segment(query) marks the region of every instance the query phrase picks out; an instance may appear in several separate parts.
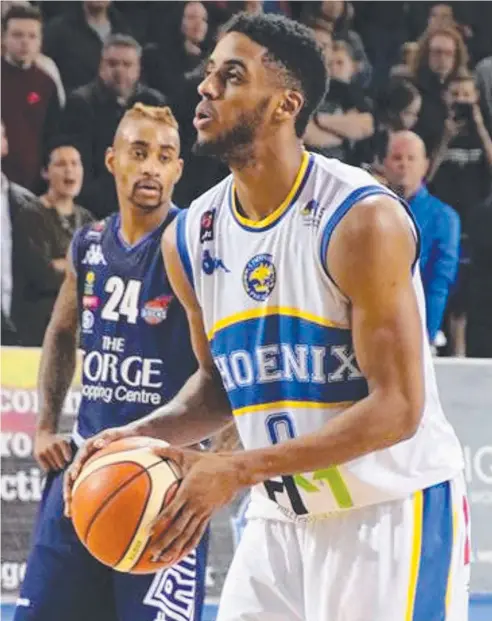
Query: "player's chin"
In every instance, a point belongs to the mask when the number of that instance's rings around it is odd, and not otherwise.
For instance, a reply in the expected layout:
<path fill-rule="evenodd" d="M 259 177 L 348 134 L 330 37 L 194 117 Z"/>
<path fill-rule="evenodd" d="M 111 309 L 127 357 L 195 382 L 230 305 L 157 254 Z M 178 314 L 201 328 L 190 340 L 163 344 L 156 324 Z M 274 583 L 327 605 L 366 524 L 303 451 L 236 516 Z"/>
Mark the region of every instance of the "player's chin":
<path fill-rule="evenodd" d="M 134 201 L 134 206 L 142 212 L 149 213 L 159 209 L 162 204 L 162 200 L 157 201 Z"/>

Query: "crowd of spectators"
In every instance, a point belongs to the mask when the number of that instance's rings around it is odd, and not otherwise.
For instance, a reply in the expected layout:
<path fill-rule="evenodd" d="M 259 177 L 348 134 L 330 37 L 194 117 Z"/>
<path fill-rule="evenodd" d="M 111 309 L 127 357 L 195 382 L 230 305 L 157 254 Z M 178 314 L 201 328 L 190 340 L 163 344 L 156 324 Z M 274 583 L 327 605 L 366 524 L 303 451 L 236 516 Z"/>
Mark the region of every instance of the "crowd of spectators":
<path fill-rule="evenodd" d="M 64 257 L 74 229 L 93 218 L 103 218 L 117 209 L 114 181 L 104 165 L 104 155 L 125 110 L 136 102 L 171 106 L 179 122 L 185 171 L 173 197 L 181 209 L 228 173 L 219 161 L 194 156 L 192 119 L 204 60 L 212 47 L 220 26 L 236 11 L 283 13 L 309 26 L 323 51 L 331 79 L 325 99 L 308 126 L 303 140 L 309 149 L 367 169 L 406 200 L 419 225 L 422 237 L 422 272 L 427 308 L 427 330 L 436 354 L 492 357 L 492 42 L 492 2 L 350 2 L 331 0 L 318 2 L 256 1 L 161 2 L 133 1 L 34 2 L 2 1 L 2 228 L 1 304 L 2 308 L 2 343 L 39 347 L 66 265 Z"/>

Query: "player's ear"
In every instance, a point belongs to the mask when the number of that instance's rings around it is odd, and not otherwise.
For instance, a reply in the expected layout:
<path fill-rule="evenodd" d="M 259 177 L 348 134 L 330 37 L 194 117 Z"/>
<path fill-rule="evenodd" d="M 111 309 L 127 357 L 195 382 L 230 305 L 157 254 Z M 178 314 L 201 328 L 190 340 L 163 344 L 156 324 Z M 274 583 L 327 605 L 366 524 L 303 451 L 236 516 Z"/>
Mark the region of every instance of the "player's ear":
<path fill-rule="evenodd" d="M 277 122 L 281 122 L 293 118 L 297 117 L 304 104 L 304 96 L 298 91 L 292 90 L 284 91 L 284 96 L 275 110 L 274 117 Z"/>
<path fill-rule="evenodd" d="M 177 184 L 181 178 L 183 171 L 184 162 L 181 158 L 176 161 L 176 173 L 175 177 L 174 184 Z"/>
<path fill-rule="evenodd" d="M 108 147 L 105 153 L 105 164 L 108 171 L 113 175 L 114 175 L 114 150 L 112 146 Z"/>

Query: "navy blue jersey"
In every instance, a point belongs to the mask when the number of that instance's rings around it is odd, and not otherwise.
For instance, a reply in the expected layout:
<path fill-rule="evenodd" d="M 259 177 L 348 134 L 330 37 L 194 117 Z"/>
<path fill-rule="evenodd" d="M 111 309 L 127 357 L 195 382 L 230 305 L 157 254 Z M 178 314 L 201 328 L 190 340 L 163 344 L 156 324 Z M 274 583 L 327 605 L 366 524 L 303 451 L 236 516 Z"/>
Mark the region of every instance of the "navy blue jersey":
<path fill-rule="evenodd" d="M 163 231 L 180 210 L 173 207 L 163 223 L 133 246 L 127 245 L 120 235 L 120 218 L 117 213 L 103 221 L 87 225 L 77 232 L 72 243 L 72 257 L 76 273 L 80 324 L 80 346 L 84 351 L 82 387 L 82 396 L 74 438 L 79 441 L 107 428 L 126 424 L 147 414 L 173 397 L 197 367 L 191 346 L 187 320 L 184 310 L 173 293 L 164 268 L 160 245 Z"/>

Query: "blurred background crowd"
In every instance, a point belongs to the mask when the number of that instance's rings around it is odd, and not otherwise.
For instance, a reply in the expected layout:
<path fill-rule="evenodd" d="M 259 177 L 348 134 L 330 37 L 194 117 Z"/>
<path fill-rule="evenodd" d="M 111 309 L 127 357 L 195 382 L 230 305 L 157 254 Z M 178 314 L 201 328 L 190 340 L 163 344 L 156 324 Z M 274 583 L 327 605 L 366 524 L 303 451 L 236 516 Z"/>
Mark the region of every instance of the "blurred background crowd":
<path fill-rule="evenodd" d="M 324 1 L 320 2 L 254 1 L 161 2 L 100 0 L 77 2 L 2 2 L 1 114 L 2 118 L 1 279 L 2 339 L 4 345 L 40 346 L 66 266 L 65 255 L 75 229 L 93 219 L 100 219 L 117 210 L 114 182 L 104 165 L 104 155 L 125 110 L 136 102 L 171 106 L 179 122 L 185 170 L 173 199 L 182 208 L 229 173 L 220 162 L 191 154 L 195 134 L 192 123 L 203 62 L 212 47 L 220 26 L 236 11 L 284 13 L 310 27 L 322 48 L 330 77 L 329 91 L 303 137 L 308 149 L 367 169 L 407 200 L 421 229 L 421 267 L 427 307 L 427 330 L 436 355 L 492 358 L 492 2 L 434 2 Z"/>

